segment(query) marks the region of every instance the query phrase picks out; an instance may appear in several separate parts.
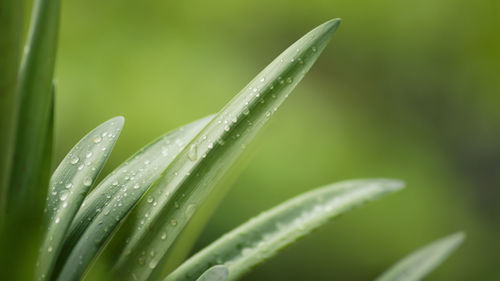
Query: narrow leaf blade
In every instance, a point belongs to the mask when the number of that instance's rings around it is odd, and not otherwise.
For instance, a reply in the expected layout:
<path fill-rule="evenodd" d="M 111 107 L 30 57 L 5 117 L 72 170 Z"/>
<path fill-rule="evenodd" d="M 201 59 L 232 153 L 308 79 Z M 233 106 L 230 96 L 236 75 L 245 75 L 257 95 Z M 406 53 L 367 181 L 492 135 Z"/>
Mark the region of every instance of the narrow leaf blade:
<path fill-rule="evenodd" d="M 8 192 L 8 185 L 12 161 L 13 150 L 15 146 L 14 138 L 16 133 L 17 107 L 16 87 L 19 64 L 19 60 L 21 52 L 21 36 L 23 28 L 23 5 L 22 1 L 14 0 L 4 0 L 0 2 L 0 12 L 2 36 L 0 36 L 0 76 L 0 134 L 2 137 L 0 139 L 0 165 L 0 235 L 1 235 L 5 217 Z"/>
<path fill-rule="evenodd" d="M 44 151 L 48 145 L 44 141 L 48 139 L 52 94 L 52 85 L 56 52 L 58 32 L 60 5 L 60 1 L 37 0 L 34 4 L 31 23 L 24 55 L 19 73 L 17 89 L 19 110 L 18 109 L 16 144 L 10 180 L 9 198 L 8 207 L 10 212 L 22 212 L 21 206 L 28 204 L 32 206 L 31 210 L 40 210 L 33 213 L 40 214 L 43 207 L 44 192 L 50 176 L 50 165 L 44 165 Z"/>
<path fill-rule="evenodd" d="M 374 281 L 416 281 L 421 280 L 431 272 L 438 266 L 462 243 L 465 238 L 465 234 L 463 232 L 459 232 L 440 239 L 412 253 L 404 258 L 389 269 Z"/>
<path fill-rule="evenodd" d="M 169 133 L 159 138 L 139 151 L 104 179 L 89 195 L 75 217 L 68 233 L 61 256 L 58 263 L 58 270 L 61 269 L 57 280 L 79 280 L 93 260 L 131 209 L 142 196 L 153 182 L 159 177 L 161 173 L 172 161 L 175 157 L 186 145 L 214 116 L 208 116 Z M 149 204 L 157 204 L 152 201 L 147 200 Z"/>
<path fill-rule="evenodd" d="M 223 264 L 228 268 L 229 272 L 228 280 L 236 280 L 257 265 L 273 256 L 280 250 L 334 218 L 357 206 L 385 195 L 401 189 L 404 185 L 401 181 L 381 179 L 373 180 L 353 180 L 333 184 L 302 194 L 265 212 L 223 236 L 185 262 L 167 277 L 164 281 L 194 280 L 208 268 L 214 265 Z"/>
<path fill-rule="evenodd" d="M 244 148 L 277 109 L 313 64 L 327 44 L 340 21 L 336 19 L 325 23 L 308 33 L 287 49 L 268 66 L 237 95 L 232 99 L 172 163 L 147 194 L 159 202 L 156 207 L 142 200 L 134 211 L 134 217 L 140 218 L 132 223 L 133 231 L 123 253 L 118 260 L 114 270 L 119 278 L 143 280 L 158 277 L 162 274 L 166 254 L 198 208 L 211 192 L 215 185 L 236 160 Z M 154 256 L 143 255 L 152 251 L 156 252 Z"/>
<path fill-rule="evenodd" d="M 124 120 L 123 117 L 116 117 L 104 123 L 93 130 L 84 137 L 76 144 L 62 161 L 50 179 L 49 190 L 45 212 L 47 219 L 47 229 L 43 243 L 41 247 L 38 261 L 37 274 L 38 280 L 49 280 L 56 261 L 68 229 L 85 196 L 104 165 L 123 127 Z"/>

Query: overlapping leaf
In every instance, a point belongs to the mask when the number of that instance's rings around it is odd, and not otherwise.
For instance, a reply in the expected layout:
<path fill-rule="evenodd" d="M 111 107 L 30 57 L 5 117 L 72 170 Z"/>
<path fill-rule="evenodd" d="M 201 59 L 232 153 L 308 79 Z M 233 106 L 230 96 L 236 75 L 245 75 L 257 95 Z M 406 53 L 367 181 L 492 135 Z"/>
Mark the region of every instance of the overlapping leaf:
<path fill-rule="evenodd" d="M 52 176 L 50 181 L 45 214 L 47 218 L 47 229 L 44 241 L 41 248 L 38 261 L 37 276 L 38 280 L 43 280 L 50 279 L 51 274 L 61 248 L 66 232 L 92 184 L 104 165 L 121 131 L 124 121 L 122 117 L 116 117 L 104 123 L 92 131 L 79 141 L 62 161 Z"/>
<path fill-rule="evenodd" d="M 285 99 L 310 68 L 326 45 L 339 23 L 339 20 L 332 20 L 319 26 L 307 34 L 282 53 L 222 109 L 217 115 L 177 157 L 147 193 L 148 200 L 142 200 L 134 212 L 134 217 L 140 218 L 131 226 L 134 230 L 128 241 L 123 253 L 119 258 L 114 270 L 122 279 L 139 280 L 147 280 L 160 276 L 165 255 L 196 210 L 212 190 L 215 184 L 235 161 L 247 144 Z"/>
<path fill-rule="evenodd" d="M 63 251 L 59 259 L 58 266 L 59 273 L 58 280 L 79 280 L 91 262 L 96 256 L 112 233 L 152 183 L 158 178 L 161 173 L 171 162 L 178 153 L 214 116 L 210 116 L 189 124 L 165 135 L 143 148 L 103 180 L 89 195 L 84 201 L 71 226 L 65 242 Z"/>

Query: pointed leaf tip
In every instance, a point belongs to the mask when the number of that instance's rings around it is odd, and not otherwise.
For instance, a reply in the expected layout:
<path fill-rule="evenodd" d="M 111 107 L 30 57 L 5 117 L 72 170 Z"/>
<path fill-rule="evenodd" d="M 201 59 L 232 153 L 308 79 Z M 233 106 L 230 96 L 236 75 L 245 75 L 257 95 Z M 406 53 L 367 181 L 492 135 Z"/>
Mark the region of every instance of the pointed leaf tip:
<path fill-rule="evenodd" d="M 47 228 L 45 234 L 45 238 L 41 246 L 37 271 L 38 281 L 50 280 L 54 271 L 57 259 L 62 249 L 64 238 L 71 223 L 74 217 L 81 205 L 85 196 L 91 187 L 105 163 L 109 155 L 114 146 L 123 126 L 124 117 L 115 117 L 103 123 L 83 137 L 70 151 L 61 162 L 50 179 L 49 190 L 46 206 L 45 213 Z"/>
<path fill-rule="evenodd" d="M 465 234 L 461 231 L 440 239 L 427 245 L 408 255 L 394 265 L 375 280 L 376 281 L 417 281 L 421 280 L 425 277 L 444 261 L 454 251 L 455 251 L 465 238 Z"/>
<path fill-rule="evenodd" d="M 118 125 L 118 127 L 123 127 L 123 126 L 125 122 L 125 118 L 122 116 L 118 116 L 114 117 L 107 121 L 106 123 L 114 123 Z"/>
<path fill-rule="evenodd" d="M 455 233 L 447 237 L 443 238 L 442 242 L 447 245 L 450 247 L 448 248 L 455 248 L 462 244 L 466 237 L 466 236 L 465 232 L 461 231 L 456 233 Z"/>
<path fill-rule="evenodd" d="M 405 181 L 392 179 L 382 179 L 384 180 L 380 180 L 384 183 L 385 188 L 388 190 L 395 191 L 403 189 L 406 185 Z"/>
<path fill-rule="evenodd" d="M 331 31 L 332 33 L 337 30 L 341 22 L 341 19 L 339 18 L 334 18 L 336 19 L 332 19 L 326 22 L 322 25 L 319 26 L 325 26 L 326 29 Z"/>
<path fill-rule="evenodd" d="M 116 261 L 113 271 L 119 278 L 144 280 L 155 279 L 165 269 L 166 257 L 177 240 L 177 236 L 185 229 L 201 204 L 215 192 L 219 192 L 215 185 L 236 161 L 239 156 L 251 140 L 276 111 L 309 70 L 325 48 L 331 36 L 338 26 L 339 20 L 331 20 L 313 29 L 285 50 L 234 97 L 173 161 L 149 190 L 147 194 L 159 199 L 155 207 L 144 200 L 138 203 L 131 216 L 139 218 L 143 217 L 148 219 L 131 221 L 130 226 L 131 231 L 122 254 Z M 143 257 L 143 252 L 155 251 L 155 257 Z M 137 263 L 138 258 L 147 263 L 155 266 L 143 266 Z M 381 187 L 372 187 L 384 193 L 389 191 Z"/>

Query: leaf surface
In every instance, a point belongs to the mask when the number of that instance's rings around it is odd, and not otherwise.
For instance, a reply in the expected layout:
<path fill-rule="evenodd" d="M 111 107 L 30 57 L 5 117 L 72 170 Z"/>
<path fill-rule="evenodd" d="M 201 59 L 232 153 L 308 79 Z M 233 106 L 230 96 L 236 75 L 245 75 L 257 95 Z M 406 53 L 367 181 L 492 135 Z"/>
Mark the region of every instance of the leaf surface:
<path fill-rule="evenodd" d="M 45 212 L 47 219 L 47 229 L 43 243 L 41 248 L 37 265 L 37 276 L 38 280 L 45 280 L 50 279 L 51 274 L 60 251 L 67 231 L 75 215 L 93 183 L 104 165 L 121 131 L 124 121 L 122 117 L 116 117 L 104 123 L 93 130 L 78 142 L 61 162 L 50 179 L 49 190 Z"/>
<path fill-rule="evenodd" d="M 150 280 L 161 276 L 166 254 L 198 208 L 212 191 L 215 185 L 236 160 L 244 148 L 282 103 L 311 67 L 325 47 L 340 21 L 336 19 L 322 24 L 308 33 L 283 52 L 226 105 L 200 133 L 177 157 L 148 192 L 148 196 L 157 204 L 142 200 L 134 211 L 134 217 L 139 218 L 132 223 L 133 233 L 129 236 L 128 242 L 114 269 L 118 278 L 134 280 Z"/>
<path fill-rule="evenodd" d="M 228 280 L 236 280 L 253 268 L 276 254 L 280 250 L 296 241 L 322 225 L 357 206 L 385 195 L 401 189 L 404 185 L 401 181 L 384 179 L 375 179 L 371 180 L 358 180 L 346 181 L 325 186 L 300 195 L 261 214 L 223 236 L 201 251 L 186 261 L 163 281 L 194 280 L 208 268 L 214 265 L 224 264 L 229 270 Z"/>
<path fill-rule="evenodd" d="M 175 157 L 186 145 L 214 116 L 208 116 L 169 133 L 157 139 L 142 149 L 117 168 L 103 180 L 99 184 L 87 197 L 75 217 L 67 235 L 63 251 L 59 259 L 57 268 L 60 272 L 58 280 L 79 280 L 87 269 L 91 262 L 96 258 L 108 239 L 153 182 L 159 177 L 161 173 L 172 161 Z"/>

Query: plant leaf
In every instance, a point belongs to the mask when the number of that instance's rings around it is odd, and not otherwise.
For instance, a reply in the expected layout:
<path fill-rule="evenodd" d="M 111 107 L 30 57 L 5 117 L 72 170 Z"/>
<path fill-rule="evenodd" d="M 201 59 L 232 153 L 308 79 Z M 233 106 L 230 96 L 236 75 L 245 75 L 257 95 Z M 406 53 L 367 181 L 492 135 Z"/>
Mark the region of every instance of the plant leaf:
<path fill-rule="evenodd" d="M 383 179 L 375 179 L 371 180 L 352 180 L 333 184 L 307 192 L 283 203 L 265 212 L 226 234 L 186 261 L 163 281 L 194 280 L 208 268 L 214 265 L 223 264 L 228 268 L 229 272 L 228 280 L 236 280 L 257 265 L 270 258 L 280 250 L 334 218 L 355 207 L 384 195 L 401 189 L 404 185 L 402 181 Z"/>
<path fill-rule="evenodd" d="M 17 100 L 15 88 L 17 81 L 17 76 L 21 51 L 21 36 L 23 29 L 23 5 L 22 1 L 14 0 L 4 0 L 0 2 L 0 19 L 1 17 L 0 27 L 2 34 L 0 38 L 0 77 L 0 134 L 2 137 L 0 139 L 0 165 L 0 235 L 1 235 L 5 217 L 8 192 L 8 185 L 12 160 L 13 149 L 15 145 L 14 139 L 16 131 L 17 107 Z"/>
<path fill-rule="evenodd" d="M 129 238 L 123 254 L 119 258 L 114 269 L 119 278 L 143 280 L 161 276 L 166 254 L 191 217 L 213 189 L 215 184 L 235 161 L 247 144 L 275 111 L 310 68 L 325 47 L 340 21 L 336 19 L 324 23 L 307 34 L 283 52 L 222 109 L 217 115 L 187 147 L 182 151 L 147 193 L 157 204 L 153 205 L 143 199 L 132 214 L 139 220 L 131 221 L 133 232 Z M 154 252 L 154 256 L 144 254 Z"/>
<path fill-rule="evenodd" d="M 375 280 L 376 281 L 416 281 L 421 280 L 444 261 L 463 241 L 465 239 L 465 235 L 463 232 L 459 232 L 440 239 L 410 254 L 397 263 Z"/>
<path fill-rule="evenodd" d="M 217 265 L 210 268 L 203 273 L 196 281 L 223 281 L 227 280 L 228 274 L 228 270 L 225 266 L 221 265 Z"/>
<path fill-rule="evenodd" d="M 50 179 L 49 190 L 45 212 L 47 219 L 47 231 L 40 252 L 38 261 L 37 274 L 38 280 L 46 280 L 50 279 L 51 274 L 64 240 L 66 232 L 88 191 L 104 165 L 123 127 L 124 120 L 123 117 L 116 117 L 104 123 L 93 130 L 80 140 L 71 150 L 59 165 Z"/>
<path fill-rule="evenodd" d="M 214 116 L 208 116 L 164 135 L 142 149 L 117 168 L 100 183 L 89 195 L 85 200 L 74 219 L 67 236 L 63 252 L 59 258 L 58 267 L 60 271 L 59 280 L 79 280 L 91 262 L 98 254 L 113 231 L 125 217 L 148 188 L 160 175 L 163 170 L 171 163 L 174 158 L 186 145 Z"/>
<path fill-rule="evenodd" d="M 11 213 L 23 212 L 23 206 L 29 205 L 33 214 L 40 215 L 43 207 L 43 200 L 50 175 L 50 165 L 44 165 L 45 148 L 51 144 L 45 143 L 48 138 L 52 93 L 52 84 L 56 51 L 60 4 L 59 0 L 37 0 L 34 4 L 31 24 L 18 79 L 17 91 L 19 108 L 17 122 L 16 144 L 10 179 L 10 183 L 8 208 Z"/>

